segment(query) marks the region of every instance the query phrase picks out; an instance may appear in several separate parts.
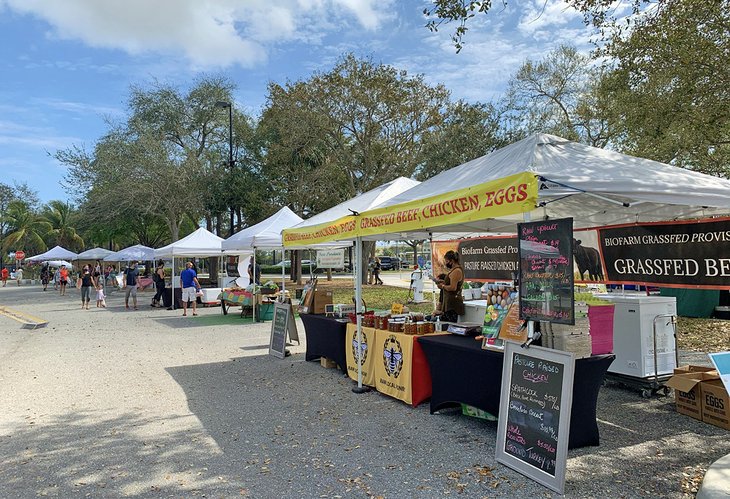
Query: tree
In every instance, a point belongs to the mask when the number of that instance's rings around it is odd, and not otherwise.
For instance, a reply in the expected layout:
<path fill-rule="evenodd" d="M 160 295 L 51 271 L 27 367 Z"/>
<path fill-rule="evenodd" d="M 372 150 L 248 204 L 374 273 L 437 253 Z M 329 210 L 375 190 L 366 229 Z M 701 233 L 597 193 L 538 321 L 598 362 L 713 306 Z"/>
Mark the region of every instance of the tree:
<path fill-rule="evenodd" d="M 604 53 L 615 58 L 600 85 L 604 101 L 608 103 L 608 117 L 618 132 L 617 146 L 625 152 L 720 176 L 730 177 L 730 66 L 728 62 L 730 47 L 730 3 L 723 1 L 664 0 L 655 9 L 633 23 L 631 33 L 625 37 L 614 36 Z"/>
<path fill-rule="evenodd" d="M 7 232 L 3 240 L 2 251 L 5 252 L 12 249 L 19 250 L 23 250 L 30 253 L 39 253 L 45 251 L 47 247 L 42 237 L 50 230 L 50 224 L 35 212 L 23 201 L 15 200 L 9 203 L 7 211 L 2 218 L 7 225 Z"/>
<path fill-rule="evenodd" d="M 430 129 L 440 126 L 443 121 L 443 112 L 448 102 L 448 91 L 442 86 L 428 86 L 421 75 L 413 77 L 391 66 L 376 64 L 369 60 L 360 60 L 349 53 L 343 57 L 330 72 L 315 75 L 306 82 L 289 83 L 284 88 L 273 83 L 269 88 L 268 105 L 262 119 L 262 126 L 274 131 L 272 146 L 276 166 L 305 166 L 316 175 L 323 171 L 330 175 L 339 175 L 329 182 L 322 182 L 323 190 L 309 195 L 324 195 L 343 180 L 348 197 L 367 191 L 399 176 L 411 176 L 417 168 L 422 147 L 421 136 Z"/>
<path fill-rule="evenodd" d="M 467 23 L 479 14 L 487 14 L 493 6 L 492 0 L 432 0 L 433 7 L 423 9 L 423 14 L 430 19 L 425 26 L 435 33 L 442 25 L 453 22 L 457 23 L 451 38 L 457 53 L 463 48 L 465 36 L 468 30 Z M 615 2 L 611 0 L 565 0 L 566 4 L 583 13 L 585 23 L 593 25 L 601 30 L 604 38 L 610 38 L 615 33 L 623 32 L 620 22 L 629 23 L 645 11 L 645 7 L 649 5 L 660 5 L 671 0 L 632 0 L 628 2 L 632 10 L 632 15 L 623 16 L 620 20 L 613 16 L 617 11 Z M 498 3 L 503 7 L 507 6 L 507 0 L 502 0 Z"/>
<path fill-rule="evenodd" d="M 75 215 L 73 208 L 69 204 L 59 200 L 52 200 L 44 208 L 41 215 L 49 224 L 50 229 L 46 234 L 45 239 L 54 246 L 59 245 L 73 251 L 79 251 L 84 249 L 84 241 L 73 226 Z"/>
<path fill-rule="evenodd" d="M 428 86 L 421 75 L 413 77 L 393 67 L 359 59 L 348 53 L 328 73 L 317 73 L 306 81 L 269 86 L 268 104 L 260 123 L 268 138 L 265 173 L 281 196 L 294 204 L 295 211 L 316 213 L 343 200 L 365 192 L 400 176 L 410 176 L 414 174 L 421 158 L 422 135 L 443 122 L 443 111 L 448 103 L 448 91 L 442 86 Z M 363 255 L 371 254 L 375 247 L 369 244 L 364 247 Z"/>
<path fill-rule="evenodd" d="M 492 104 L 484 104 L 480 103 L 472 104 L 460 100 L 449 105 L 446 111 L 443 124 L 439 127 L 424 133 L 422 137 L 423 144 L 421 161 L 417 173 L 417 178 L 421 180 L 427 179 L 441 172 L 487 154 L 492 151 L 508 144 L 512 138 L 505 131 L 502 125 L 502 112 Z"/>
<path fill-rule="evenodd" d="M 539 61 L 527 60 L 510 80 L 506 100 L 506 114 L 511 122 L 511 126 L 521 130 L 524 135 L 540 132 L 550 133 L 597 147 L 605 147 L 609 142 L 612 135 L 607 122 L 604 118 L 606 105 L 595 87 L 600 78 L 600 71 L 593 66 L 589 57 L 582 55 L 572 46 L 562 45 Z"/>

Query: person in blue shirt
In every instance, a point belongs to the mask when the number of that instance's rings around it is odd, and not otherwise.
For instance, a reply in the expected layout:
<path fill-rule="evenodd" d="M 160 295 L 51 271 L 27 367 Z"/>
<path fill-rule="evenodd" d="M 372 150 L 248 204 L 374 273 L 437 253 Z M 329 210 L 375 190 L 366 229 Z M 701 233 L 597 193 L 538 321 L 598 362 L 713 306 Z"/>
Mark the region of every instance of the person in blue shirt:
<path fill-rule="evenodd" d="M 181 272 L 182 299 L 183 305 L 183 316 L 187 316 L 187 308 L 188 300 L 192 300 L 192 315 L 197 317 L 196 308 L 197 305 L 196 298 L 197 291 L 201 288 L 197 278 L 197 274 L 193 268 L 193 262 L 186 262 L 186 269 Z"/>

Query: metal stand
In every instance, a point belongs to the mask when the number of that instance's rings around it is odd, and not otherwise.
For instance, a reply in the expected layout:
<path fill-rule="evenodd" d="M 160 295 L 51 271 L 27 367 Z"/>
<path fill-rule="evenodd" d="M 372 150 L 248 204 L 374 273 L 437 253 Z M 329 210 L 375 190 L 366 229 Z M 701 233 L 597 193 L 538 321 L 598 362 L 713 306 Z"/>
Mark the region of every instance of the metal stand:
<path fill-rule="evenodd" d="M 679 354 L 677 346 L 677 342 L 676 327 L 677 319 L 676 315 L 670 314 L 662 314 L 656 316 L 653 320 L 653 344 L 654 366 L 654 375 L 649 377 L 643 378 L 622 374 L 607 372 L 606 379 L 630 388 L 640 389 L 642 397 L 646 398 L 650 398 L 660 392 L 665 396 L 670 393 L 670 389 L 665 384 L 673 374 L 658 375 L 658 360 L 656 340 L 656 325 L 658 319 L 669 319 L 668 325 L 672 324 L 675 343 L 675 367 L 679 365 Z"/>

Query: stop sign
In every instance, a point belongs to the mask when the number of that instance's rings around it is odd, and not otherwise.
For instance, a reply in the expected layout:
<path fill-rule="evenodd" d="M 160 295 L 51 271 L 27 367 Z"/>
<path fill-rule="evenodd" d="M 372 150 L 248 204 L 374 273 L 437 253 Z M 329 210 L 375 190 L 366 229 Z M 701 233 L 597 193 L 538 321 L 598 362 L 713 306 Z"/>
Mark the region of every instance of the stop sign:
<path fill-rule="evenodd" d="M 21 260 L 25 258 L 25 253 L 22 251 L 16 251 L 15 254 L 15 259 L 17 260 Z"/>

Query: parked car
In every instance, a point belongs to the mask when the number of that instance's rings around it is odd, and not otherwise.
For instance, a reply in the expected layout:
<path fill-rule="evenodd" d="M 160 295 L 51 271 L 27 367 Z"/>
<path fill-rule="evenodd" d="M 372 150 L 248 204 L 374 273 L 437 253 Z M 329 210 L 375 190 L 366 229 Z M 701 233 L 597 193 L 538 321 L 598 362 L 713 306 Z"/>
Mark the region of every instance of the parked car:
<path fill-rule="evenodd" d="M 386 270 L 396 270 L 400 268 L 401 262 L 399 258 L 395 257 L 386 256 L 378 257 L 380 261 L 381 266 L 381 270 L 385 271 Z"/>

